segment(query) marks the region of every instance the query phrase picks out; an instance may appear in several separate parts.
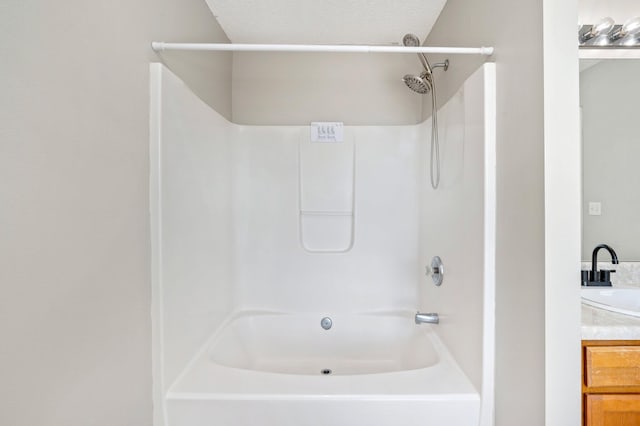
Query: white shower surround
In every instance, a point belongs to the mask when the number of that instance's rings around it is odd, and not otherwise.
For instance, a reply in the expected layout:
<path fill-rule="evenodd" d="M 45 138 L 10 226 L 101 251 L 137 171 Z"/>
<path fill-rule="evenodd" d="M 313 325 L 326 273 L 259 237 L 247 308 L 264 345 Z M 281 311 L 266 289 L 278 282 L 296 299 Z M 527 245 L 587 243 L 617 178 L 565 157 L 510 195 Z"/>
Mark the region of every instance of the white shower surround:
<path fill-rule="evenodd" d="M 345 133 L 353 136 L 356 144 L 355 179 L 355 235 L 353 247 L 345 254 L 308 253 L 301 247 L 299 235 L 299 146 L 309 134 L 308 126 L 239 126 L 228 122 L 192 94 L 180 80 L 158 63 L 151 66 L 152 83 L 151 162 L 152 225 L 154 398 L 156 408 L 154 425 L 208 425 L 206 415 L 218 416 L 216 424 L 236 424 L 234 415 L 250 408 L 261 415 L 261 424 L 283 424 L 285 417 L 297 424 L 338 424 L 369 412 L 371 425 L 402 424 L 403 419 L 437 418 L 451 410 L 462 415 L 453 425 L 490 425 L 493 405 L 493 263 L 495 225 L 494 78 L 494 65 L 486 64 L 467 81 L 459 94 L 441 109 L 443 176 L 440 192 L 433 193 L 425 185 L 429 122 L 408 126 L 345 126 Z M 268 373 L 222 366 L 205 356 L 213 338 L 237 318 L 252 312 L 288 314 L 293 321 L 311 315 L 319 320 L 324 315 L 355 319 L 374 312 L 371 323 L 384 324 L 380 319 L 392 312 L 407 317 L 407 327 L 414 328 L 410 315 L 417 309 L 439 311 L 443 322 L 438 327 L 422 326 L 434 340 L 439 361 L 434 365 L 406 371 L 325 377 Z M 424 275 L 424 266 L 431 255 L 442 254 L 448 271 L 443 287 L 436 289 Z M 189 379 L 204 361 L 206 370 L 216 370 L 208 389 L 189 389 Z M 241 381 L 258 392 L 238 392 L 224 385 Z M 443 385 L 430 385 L 427 377 L 444 377 Z M 318 389 L 317 379 L 326 379 Z M 247 416 L 247 425 L 257 419 Z"/>

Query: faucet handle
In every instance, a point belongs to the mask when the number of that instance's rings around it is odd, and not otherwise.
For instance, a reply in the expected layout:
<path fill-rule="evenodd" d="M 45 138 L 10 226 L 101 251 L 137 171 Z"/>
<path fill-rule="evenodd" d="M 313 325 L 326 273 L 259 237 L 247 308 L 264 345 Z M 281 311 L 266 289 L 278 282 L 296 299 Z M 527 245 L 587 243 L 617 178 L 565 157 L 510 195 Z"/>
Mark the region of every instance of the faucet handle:
<path fill-rule="evenodd" d="M 587 286 L 590 279 L 589 274 L 590 276 L 590 271 L 585 270 L 581 270 L 581 286 Z"/>
<path fill-rule="evenodd" d="M 616 271 L 615 270 L 611 270 L 601 269 L 599 272 L 599 281 L 605 283 L 609 283 L 604 285 L 612 285 L 610 284 L 611 278 L 611 273 L 615 273 Z"/>

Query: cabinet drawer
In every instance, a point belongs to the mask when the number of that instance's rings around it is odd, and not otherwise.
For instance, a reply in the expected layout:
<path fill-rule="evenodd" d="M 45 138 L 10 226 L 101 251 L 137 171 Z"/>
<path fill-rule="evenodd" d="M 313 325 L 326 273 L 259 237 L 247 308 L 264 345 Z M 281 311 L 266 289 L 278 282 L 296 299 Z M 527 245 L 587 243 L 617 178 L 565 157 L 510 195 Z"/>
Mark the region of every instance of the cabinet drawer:
<path fill-rule="evenodd" d="M 617 395 L 587 395 L 585 423 L 588 426 L 626 426 L 640 425 L 640 395 Z"/>
<path fill-rule="evenodd" d="M 624 386 L 636 386 L 640 385 L 640 346 L 594 346 L 592 347 L 586 347 L 585 361 L 586 385 L 590 387 Z"/>

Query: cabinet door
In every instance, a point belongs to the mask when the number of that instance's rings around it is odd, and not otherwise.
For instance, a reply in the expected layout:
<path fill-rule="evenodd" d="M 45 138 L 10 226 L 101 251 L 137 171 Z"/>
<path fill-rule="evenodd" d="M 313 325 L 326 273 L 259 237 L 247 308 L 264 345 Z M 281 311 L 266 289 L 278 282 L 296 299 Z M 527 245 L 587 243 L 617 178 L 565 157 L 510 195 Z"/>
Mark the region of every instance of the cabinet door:
<path fill-rule="evenodd" d="M 629 395 L 620 394 L 618 395 L 587 395 L 586 408 L 586 426 L 636 426 L 640 425 L 640 395 L 629 394 Z"/>

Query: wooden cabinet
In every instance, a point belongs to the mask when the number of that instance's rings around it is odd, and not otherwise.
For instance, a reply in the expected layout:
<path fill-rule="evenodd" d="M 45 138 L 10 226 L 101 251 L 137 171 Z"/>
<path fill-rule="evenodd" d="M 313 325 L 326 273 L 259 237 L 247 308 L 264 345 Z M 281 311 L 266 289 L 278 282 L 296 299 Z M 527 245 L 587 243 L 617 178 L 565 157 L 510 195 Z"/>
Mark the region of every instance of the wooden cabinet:
<path fill-rule="evenodd" d="M 583 382 L 582 388 L 583 396 L 583 421 L 585 426 L 640 426 L 640 341 L 599 341 L 583 341 L 582 348 Z"/>
<path fill-rule="evenodd" d="M 640 395 L 632 394 L 619 394 L 591 395 L 587 394 L 585 404 L 586 410 L 585 417 L 586 421 L 585 424 L 589 426 L 636 426 L 640 425 Z"/>

